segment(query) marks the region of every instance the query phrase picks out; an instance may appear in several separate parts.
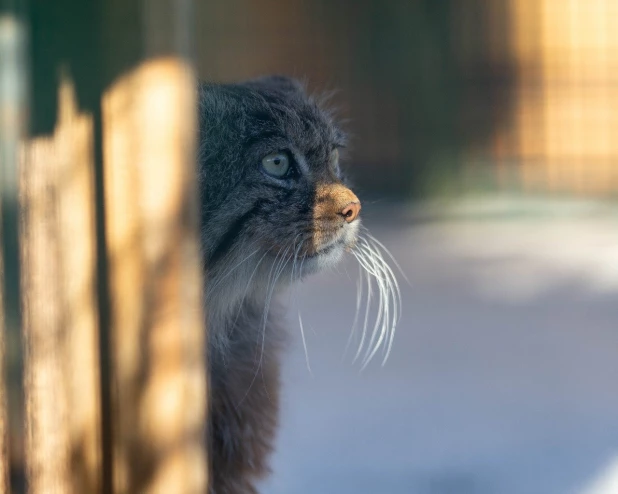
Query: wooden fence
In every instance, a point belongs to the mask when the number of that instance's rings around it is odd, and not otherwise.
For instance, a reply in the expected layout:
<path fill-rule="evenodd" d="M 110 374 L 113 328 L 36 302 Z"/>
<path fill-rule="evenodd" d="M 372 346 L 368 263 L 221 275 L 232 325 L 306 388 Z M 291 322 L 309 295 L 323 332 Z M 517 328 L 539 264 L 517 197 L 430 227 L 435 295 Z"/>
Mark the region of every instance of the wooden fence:
<path fill-rule="evenodd" d="M 206 493 L 208 476 L 205 440 L 207 383 L 202 288 L 194 166 L 196 126 L 195 78 L 190 52 L 192 5 L 190 1 L 153 0 L 141 10 L 139 2 L 34 1 L 26 8 L 3 14 L 0 20 L 0 108 L 2 276 L 0 315 L 3 324 L 0 407 L 0 493 L 64 494 L 159 493 Z"/>

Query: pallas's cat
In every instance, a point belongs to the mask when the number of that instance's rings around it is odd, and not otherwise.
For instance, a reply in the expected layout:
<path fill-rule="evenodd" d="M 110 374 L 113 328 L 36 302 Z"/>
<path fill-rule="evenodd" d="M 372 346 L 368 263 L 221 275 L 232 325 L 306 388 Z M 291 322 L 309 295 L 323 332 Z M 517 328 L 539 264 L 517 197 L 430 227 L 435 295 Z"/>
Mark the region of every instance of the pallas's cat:
<path fill-rule="evenodd" d="M 336 265 L 347 252 L 356 258 L 366 279 L 360 286 L 370 298 L 372 283 L 379 302 L 374 323 L 364 323 L 357 355 L 366 363 L 381 348 L 388 357 L 400 306 L 399 293 L 393 272 L 380 254 L 381 246 L 360 224 L 360 200 L 346 185 L 339 163 L 339 149 L 345 146 L 346 139 L 331 115 L 292 78 L 273 76 L 238 84 L 202 84 L 199 89 L 199 131 L 198 174 L 200 195 L 202 248 L 206 275 L 206 308 L 209 337 L 210 409 L 208 429 L 211 494 L 256 493 L 255 482 L 268 472 L 267 462 L 277 423 L 279 376 L 279 349 L 281 341 L 281 314 L 275 310 L 275 295 L 307 275 Z M 357 312 L 361 304 L 360 291 Z"/>

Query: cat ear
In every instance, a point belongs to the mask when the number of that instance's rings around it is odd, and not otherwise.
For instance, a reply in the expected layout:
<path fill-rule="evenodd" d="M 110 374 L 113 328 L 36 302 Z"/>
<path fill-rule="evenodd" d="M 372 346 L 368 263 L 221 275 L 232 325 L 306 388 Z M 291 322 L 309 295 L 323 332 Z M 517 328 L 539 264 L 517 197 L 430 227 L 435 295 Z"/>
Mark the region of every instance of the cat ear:
<path fill-rule="evenodd" d="M 272 90 L 289 94 L 305 94 L 305 87 L 300 81 L 291 77 L 280 75 L 272 75 L 270 76 L 266 76 L 247 81 L 246 85 Z"/>

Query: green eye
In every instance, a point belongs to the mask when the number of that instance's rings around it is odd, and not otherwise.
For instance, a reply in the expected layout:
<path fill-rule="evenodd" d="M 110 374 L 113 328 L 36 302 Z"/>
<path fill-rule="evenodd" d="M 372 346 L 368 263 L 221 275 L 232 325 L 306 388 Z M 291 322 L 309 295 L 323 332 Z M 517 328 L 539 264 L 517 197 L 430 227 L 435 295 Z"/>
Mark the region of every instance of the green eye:
<path fill-rule="evenodd" d="M 270 175 L 278 178 L 282 177 L 286 174 L 288 170 L 290 165 L 288 156 L 284 153 L 279 152 L 268 155 L 262 159 L 262 166 L 266 173 Z"/>

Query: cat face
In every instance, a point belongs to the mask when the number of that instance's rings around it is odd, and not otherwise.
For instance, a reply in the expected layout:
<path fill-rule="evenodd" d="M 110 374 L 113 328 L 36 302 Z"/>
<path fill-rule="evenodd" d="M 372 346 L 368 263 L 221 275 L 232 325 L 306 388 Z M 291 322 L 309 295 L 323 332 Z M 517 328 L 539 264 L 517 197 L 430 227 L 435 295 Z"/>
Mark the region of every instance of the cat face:
<path fill-rule="evenodd" d="M 282 77 L 269 77 L 240 84 L 218 85 L 203 84 L 199 89 L 199 122 L 198 177 L 201 203 L 202 247 L 207 270 L 206 299 L 210 328 L 209 341 L 213 348 L 225 349 L 227 335 L 222 329 L 231 321 L 235 325 L 241 303 L 251 300 L 255 308 L 263 307 L 263 331 L 274 290 L 317 270 L 336 264 L 347 250 L 355 257 L 361 269 L 358 287 L 357 312 L 364 296 L 368 308 L 375 294 L 377 309 L 372 331 L 366 310 L 356 358 L 362 358 L 365 366 L 380 348 L 384 348 L 384 362 L 390 353 L 396 324 L 400 315 L 401 301 L 397 279 L 381 253 L 391 254 L 365 229 L 360 233 L 360 201 L 346 185 L 339 164 L 339 149 L 345 145 L 345 137 L 328 113 L 294 80 Z"/>
<path fill-rule="evenodd" d="M 219 265 L 231 266 L 250 255 L 246 268 L 253 267 L 261 258 L 263 266 L 274 270 L 273 261 L 277 260 L 281 272 L 291 270 L 292 278 L 335 264 L 346 250 L 354 246 L 360 222 L 360 201 L 345 184 L 339 164 L 339 148 L 345 145 L 345 138 L 329 114 L 307 95 L 296 81 L 281 77 L 270 77 L 233 85 L 205 85 L 200 88 L 200 128 L 199 169 L 204 247 L 207 266 L 217 275 Z M 238 269 L 236 277 L 247 273 L 248 269 Z"/>

